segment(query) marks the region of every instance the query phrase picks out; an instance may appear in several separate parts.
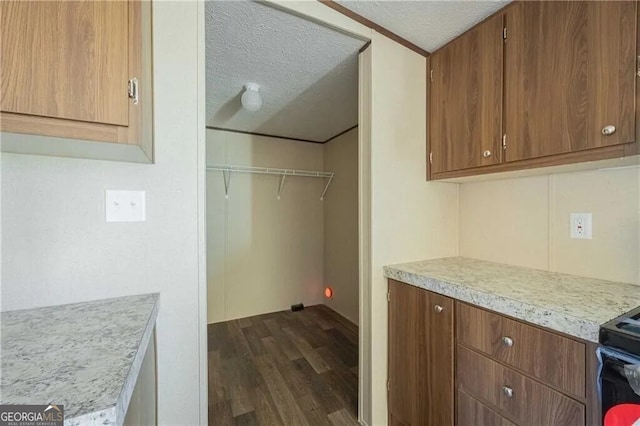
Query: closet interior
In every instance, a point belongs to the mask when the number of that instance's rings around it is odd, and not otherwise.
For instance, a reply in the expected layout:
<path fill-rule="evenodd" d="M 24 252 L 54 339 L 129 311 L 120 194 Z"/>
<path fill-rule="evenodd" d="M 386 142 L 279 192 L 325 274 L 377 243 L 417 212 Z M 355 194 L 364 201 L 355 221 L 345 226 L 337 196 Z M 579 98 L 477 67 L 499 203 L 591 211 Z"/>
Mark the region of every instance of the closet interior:
<path fill-rule="evenodd" d="M 358 57 L 366 41 L 258 2 L 207 2 L 207 52 L 207 271 L 208 293 L 209 419 L 219 425 L 247 421 L 253 424 L 316 424 L 337 423 L 358 424 L 359 305 L 358 246 Z"/>

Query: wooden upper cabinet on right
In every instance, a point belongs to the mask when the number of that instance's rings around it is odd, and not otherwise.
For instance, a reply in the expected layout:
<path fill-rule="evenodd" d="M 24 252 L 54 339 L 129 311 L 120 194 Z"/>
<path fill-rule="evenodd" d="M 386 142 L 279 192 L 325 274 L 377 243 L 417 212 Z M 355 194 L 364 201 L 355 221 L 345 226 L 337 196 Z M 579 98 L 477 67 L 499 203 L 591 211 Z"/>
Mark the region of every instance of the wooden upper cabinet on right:
<path fill-rule="evenodd" d="M 429 152 L 431 156 L 430 179 L 442 179 L 621 158 L 640 154 L 638 139 L 640 110 L 637 106 L 640 67 L 637 1 L 516 1 L 434 53 L 430 59 L 434 77 L 429 83 Z M 583 168 L 602 167 L 596 163 L 579 166 Z M 500 22 L 504 24 L 497 35 L 496 27 Z"/>
<path fill-rule="evenodd" d="M 505 131 L 507 138 L 506 161 L 516 161 L 634 142 L 635 134 L 636 2 L 582 1 L 537 1 L 533 2 L 519 2 L 506 10 L 506 26 L 509 34 L 505 46 Z"/>
<path fill-rule="evenodd" d="M 430 60 L 430 137 L 432 149 L 432 173 L 454 170 L 461 170 L 485 165 L 499 164 L 501 160 L 502 122 L 502 109 L 503 27 L 502 16 L 498 15 L 472 29 L 433 54 Z"/>

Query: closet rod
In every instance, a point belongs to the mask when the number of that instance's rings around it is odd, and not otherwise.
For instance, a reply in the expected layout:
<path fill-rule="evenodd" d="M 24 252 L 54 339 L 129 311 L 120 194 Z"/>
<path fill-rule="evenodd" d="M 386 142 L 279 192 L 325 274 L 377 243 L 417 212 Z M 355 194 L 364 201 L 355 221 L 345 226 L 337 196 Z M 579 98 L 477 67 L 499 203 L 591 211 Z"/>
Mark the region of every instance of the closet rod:
<path fill-rule="evenodd" d="M 225 179 L 225 197 L 228 198 L 229 183 L 230 177 L 230 172 L 276 175 L 281 176 L 282 177 L 278 191 L 278 199 L 280 199 L 280 195 L 284 181 L 285 176 L 313 177 L 320 178 L 328 178 L 328 180 L 321 195 L 320 200 L 323 200 L 335 174 L 331 172 L 310 171 L 304 170 L 289 169 L 271 168 L 246 166 L 228 165 L 217 164 L 205 167 L 208 170 L 213 170 L 222 171 Z"/>

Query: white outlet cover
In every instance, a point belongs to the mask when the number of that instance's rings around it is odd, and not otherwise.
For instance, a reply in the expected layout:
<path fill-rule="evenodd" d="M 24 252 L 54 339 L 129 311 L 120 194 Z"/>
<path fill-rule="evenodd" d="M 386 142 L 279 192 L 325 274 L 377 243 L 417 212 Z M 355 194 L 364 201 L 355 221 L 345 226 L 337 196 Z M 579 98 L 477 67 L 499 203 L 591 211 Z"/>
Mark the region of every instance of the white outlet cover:
<path fill-rule="evenodd" d="M 575 239 L 592 239 L 592 213 L 570 213 L 570 238 Z"/>
<path fill-rule="evenodd" d="M 105 198 L 106 202 L 105 206 L 106 210 L 106 222 L 143 222 L 146 220 L 145 197 L 145 191 L 115 190 L 107 190 Z"/>

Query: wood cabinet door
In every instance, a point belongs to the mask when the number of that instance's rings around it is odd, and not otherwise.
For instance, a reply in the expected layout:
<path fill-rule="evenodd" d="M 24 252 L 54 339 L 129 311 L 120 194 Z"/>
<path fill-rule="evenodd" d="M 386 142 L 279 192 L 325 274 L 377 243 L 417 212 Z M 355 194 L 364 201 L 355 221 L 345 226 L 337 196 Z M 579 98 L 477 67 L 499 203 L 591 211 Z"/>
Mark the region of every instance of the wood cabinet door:
<path fill-rule="evenodd" d="M 428 363 L 426 382 L 428 407 L 424 415 L 424 421 L 419 424 L 439 426 L 453 425 L 455 416 L 454 411 L 455 386 L 454 379 L 454 301 L 448 297 L 433 293 L 429 293 L 426 352 Z"/>
<path fill-rule="evenodd" d="M 502 154 L 502 83 L 503 61 L 503 15 L 498 15 L 482 23 L 433 54 L 430 58 L 431 67 L 430 74 L 430 144 L 432 163 L 432 173 L 464 169 L 501 163 Z"/>
<path fill-rule="evenodd" d="M 129 51 L 129 30 L 128 3 L 123 1 L 14 1 L 1 3 L 1 45 L 0 76 L 2 93 L 0 108 L 3 112 L 127 126 L 129 102 L 127 91 Z"/>
<path fill-rule="evenodd" d="M 454 424 L 454 338 L 453 334 L 454 306 L 453 300 L 409 285 L 389 280 L 390 299 L 389 304 L 388 341 L 388 377 L 389 381 L 388 408 L 390 425 L 422 425 L 445 426 Z"/>
<path fill-rule="evenodd" d="M 505 161 L 515 161 L 632 142 L 635 138 L 636 30 L 637 2 L 583 1 L 521 1 L 506 9 L 506 26 L 508 33 L 505 50 L 505 126 L 507 138 Z M 617 129 L 610 135 L 603 135 L 602 129 L 610 124 Z"/>
<path fill-rule="evenodd" d="M 427 326 L 426 311 L 428 304 L 428 293 L 412 286 L 389 280 L 388 348 L 388 376 L 389 384 L 388 401 L 389 423 L 393 425 L 418 425 L 419 412 L 426 410 L 427 403 L 424 387 L 427 363 L 425 354 Z"/>

